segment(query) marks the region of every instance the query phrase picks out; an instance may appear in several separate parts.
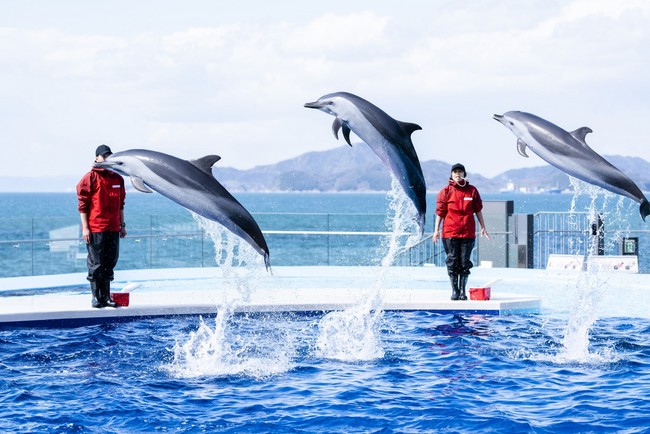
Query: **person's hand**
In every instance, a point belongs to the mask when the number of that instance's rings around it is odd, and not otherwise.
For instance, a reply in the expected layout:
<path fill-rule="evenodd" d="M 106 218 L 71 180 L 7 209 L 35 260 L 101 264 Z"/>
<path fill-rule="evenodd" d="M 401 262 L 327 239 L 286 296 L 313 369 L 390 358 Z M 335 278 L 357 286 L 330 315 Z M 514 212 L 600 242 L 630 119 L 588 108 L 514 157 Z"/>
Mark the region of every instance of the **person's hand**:
<path fill-rule="evenodd" d="M 490 240 L 490 237 L 488 233 L 485 228 L 482 228 L 480 234 L 481 236 L 486 237 L 487 240 Z"/>
<path fill-rule="evenodd" d="M 124 227 L 122 227 L 120 231 L 120 238 L 125 238 L 125 237 L 127 234 L 126 228 Z"/>
<path fill-rule="evenodd" d="M 440 234 L 439 231 L 435 230 L 433 234 L 432 239 L 434 243 L 438 241 L 437 240 L 440 238 Z"/>
<path fill-rule="evenodd" d="M 91 243 L 90 242 L 90 230 L 88 229 L 82 229 L 82 237 L 87 244 Z"/>

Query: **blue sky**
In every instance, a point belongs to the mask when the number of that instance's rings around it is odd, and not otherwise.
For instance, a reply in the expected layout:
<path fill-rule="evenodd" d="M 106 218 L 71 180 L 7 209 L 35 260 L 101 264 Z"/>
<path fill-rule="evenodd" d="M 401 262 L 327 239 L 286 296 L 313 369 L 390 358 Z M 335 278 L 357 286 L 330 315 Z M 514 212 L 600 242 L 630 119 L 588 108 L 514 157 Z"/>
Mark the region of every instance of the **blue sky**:
<path fill-rule="evenodd" d="M 106 143 L 116 151 L 132 148 L 153 149 L 190 159 L 209 154 L 221 155 L 220 165 L 244 169 L 342 145 L 331 133 L 332 116 L 303 108 L 303 104 L 335 91 L 349 91 L 370 100 L 396 119 L 420 124 L 423 129 L 412 135 L 420 159 L 464 163 L 469 170 L 491 177 L 511 168 L 546 165 L 539 157 L 524 158 L 517 154 L 514 136 L 491 116 L 515 109 L 534 113 L 570 131 L 585 125 L 595 130 L 586 139 L 595 152 L 640 157 L 650 162 L 646 125 L 650 120 L 650 1 L 547 1 L 492 0 L 472 1 L 245 1 L 44 1 L 0 2 L 0 145 L 6 154 L 0 161 L 0 174 L 5 176 L 80 175 L 89 169 L 96 145 Z"/>

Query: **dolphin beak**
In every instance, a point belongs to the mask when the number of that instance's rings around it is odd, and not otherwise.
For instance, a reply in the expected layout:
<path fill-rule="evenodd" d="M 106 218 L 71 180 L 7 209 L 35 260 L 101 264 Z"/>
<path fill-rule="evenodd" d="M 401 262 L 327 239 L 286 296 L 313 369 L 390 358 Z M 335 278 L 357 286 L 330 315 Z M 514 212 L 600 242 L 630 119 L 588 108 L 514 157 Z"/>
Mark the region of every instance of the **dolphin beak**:
<path fill-rule="evenodd" d="M 314 101 L 316 102 L 308 102 L 304 104 L 304 107 L 307 108 L 319 109 L 323 107 L 324 105 L 324 104 L 318 101 Z"/>
<path fill-rule="evenodd" d="M 503 124 L 505 121 L 505 119 L 503 115 L 494 114 L 492 118 L 498 121 Z"/>
<path fill-rule="evenodd" d="M 108 161 L 103 161 L 105 162 L 95 162 L 93 165 L 93 167 L 100 168 L 110 168 L 115 166 L 119 164 L 120 163 Z"/>

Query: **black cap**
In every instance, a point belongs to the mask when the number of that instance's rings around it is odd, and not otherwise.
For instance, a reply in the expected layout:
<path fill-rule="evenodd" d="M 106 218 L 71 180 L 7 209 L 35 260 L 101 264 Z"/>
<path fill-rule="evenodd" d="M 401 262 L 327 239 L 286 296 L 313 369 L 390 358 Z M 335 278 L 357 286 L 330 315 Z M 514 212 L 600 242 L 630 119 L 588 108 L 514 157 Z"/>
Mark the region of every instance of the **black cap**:
<path fill-rule="evenodd" d="M 465 177 L 466 175 L 466 171 L 464 165 L 463 165 L 459 163 L 455 163 L 451 168 L 451 172 L 458 169 L 462 170 L 464 174 Z"/>
<path fill-rule="evenodd" d="M 98 146 L 96 150 L 96 156 L 104 156 L 112 154 L 111 148 L 106 145 L 102 144 L 103 145 Z"/>

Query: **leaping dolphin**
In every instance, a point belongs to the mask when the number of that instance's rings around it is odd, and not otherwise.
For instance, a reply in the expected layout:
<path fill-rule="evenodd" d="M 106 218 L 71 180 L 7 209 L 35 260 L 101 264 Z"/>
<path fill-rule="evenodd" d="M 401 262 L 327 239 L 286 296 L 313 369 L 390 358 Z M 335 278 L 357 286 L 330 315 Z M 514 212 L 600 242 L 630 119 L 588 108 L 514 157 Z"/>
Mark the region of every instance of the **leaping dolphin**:
<path fill-rule="evenodd" d="M 334 135 L 338 140 L 338 131 L 342 129 L 345 140 L 351 147 L 350 134 L 351 130 L 363 140 L 388 168 L 399 182 L 402 188 L 413 203 L 418 213 L 418 223 L 421 234 L 424 233 L 426 208 L 426 186 L 420 163 L 411 139 L 411 134 L 417 130 L 421 130 L 420 125 L 395 120 L 375 105 L 353 94 L 345 92 L 338 92 L 325 95 L 314 102 L 307 102 L 304 107 L 318 109 L 335 117 L 332 127 Z"/>
<path fill-rule="evenodd" d="M 533 152 L 546 161 L 569 175 L 591 184 L 596 185 L 614 193 L 628 197 L 640 203 L 640 213 L 643 220 L 650 214 L 650 204 L 638 186 L 626 175 L 598 154 L 587 145 L 585 139 L 587 134 L 593 131 L 588 127 L 582 127 L 572 132 L 568 132 L 554 124 L 532 114 L 519 111 L 511 111 L 501 115 L 496 114 L 492 117 L 511 130 L 517 138 L 517 149 L 522 156 L 527 157 L 526 148 L 530 148 Z"/>
<path fill-rule="evenodd" d="M 213 176 L 211 168 L 221 157 L 214 155 L 209 155 L 199 159 L 189 161 L 159 152 L 141 149 L 133 149 L 112 154 L 103 162 L 96 162 L 95 167 L 104 168 L 129 177 L 134 187 L 141 192 L 150 193 L 154 190 L 186 208 L 206 218 L 217 222 L 247 242 L 259 253 L 263 256 L 267 270 L 270 268 L 269 248 L 257 223 L 251 215 Z"/>

